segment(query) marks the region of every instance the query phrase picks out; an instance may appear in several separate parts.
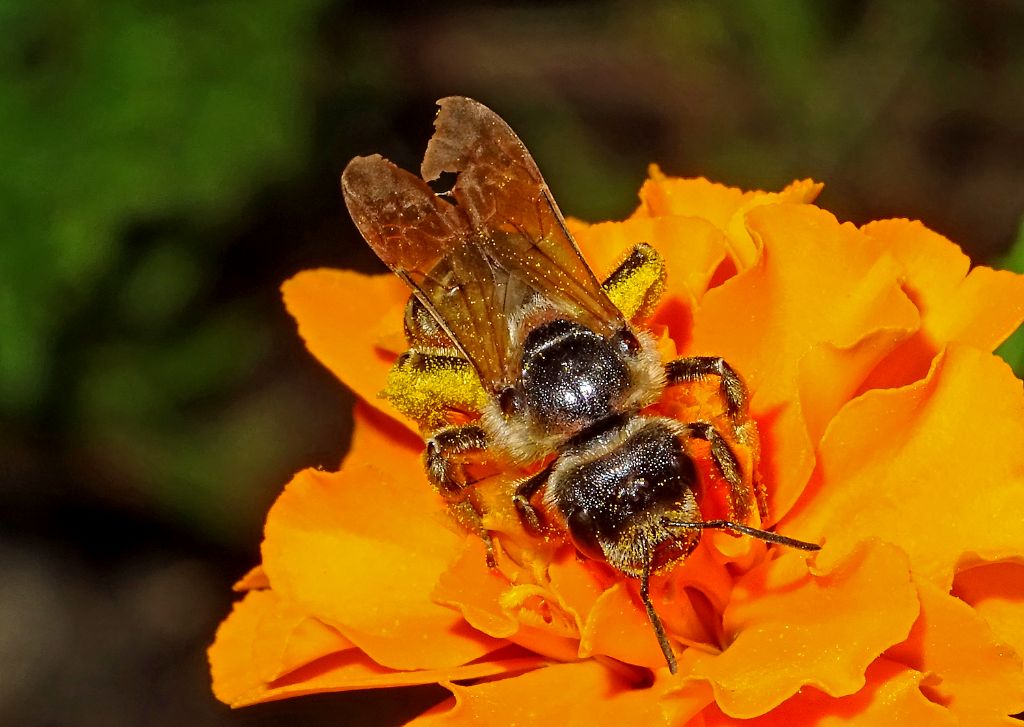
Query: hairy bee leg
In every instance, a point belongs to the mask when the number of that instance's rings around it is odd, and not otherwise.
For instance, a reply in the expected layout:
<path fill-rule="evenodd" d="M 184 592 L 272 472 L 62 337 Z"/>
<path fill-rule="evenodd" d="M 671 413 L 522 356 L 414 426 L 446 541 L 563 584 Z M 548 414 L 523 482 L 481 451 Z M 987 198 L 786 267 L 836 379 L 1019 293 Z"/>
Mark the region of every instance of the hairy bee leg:
<path fill-rule="evenodd" d="M 720 390 L 731 416 L 745 415 L 747 410 L 747 390 L 741 379 L 727 362 L 719 357 L 686 357 L 669 362 L 665 367 L 668 386 L 702 380 L 712 376 L 720 377 Z"/>
<path fill-rule="evenodd" d="M 468 530 L 472 531 L 484 542 L 486 562 L 489 568 L 496 568 L 495 546 L 489 531 L 484 527 L 481 513 L 470 499 L 461 500 L 448 502 L 448 506 L 451 513 L 460 524 Z"/>
<path fill-rule="evenodd" d="M 412 347 L 440 349 L 450 349 L 456 355 L 456 350 L 453 342 L 423 304 L 415 295 L 411 295 L 408 300 L 404 311 L 403 326 L 406 339 Z"/>
<path fill-rule="evenodd" d="M 537 510 L 529 500 L 546 484 L 553 469 L 555 460 L 543 469 L 520 483 L 516 488 L 513 498 L 513 503 L 522 520 L 527 527 L 535 533 L 542 533 L 543 527 Z"/>
<path fill-rule="evenodd" d="M 630 252 L 622 263 L 602 282 L 602 289 L 617 308 L 631 321 L 642 320 L 650 316 L 659 301 L 664 290 L 666 275 L 664 261 L 658 252 L 647 243 L 638 243 Z"/>
<path fill-rule="evenodd" d="M 740 464 L 730 446 L 717 430 L 708 422 L 694 422 L 686 425 L 687 434 L 695 438 L 707 441 L 710 445 L 712 462 L 718 471 L 729 486 L 729 495 L 730 506 L 733 511 L 729 516 L 734 519 L 745 520 L 750 513 L 751 503 L 743 481 L 743 476 Z"/>
<path fill-rule="evenodd" d="M 446 501 L 456 519 L 466 527 L 475 531 L 484 541 L 488 566 L 493 568 L 496 564 L 493 540 L 481 521 L 483 516 L 476 503 L 464 492 L 475 483 L 466 480 L 461 467 L 462 462 L 486 451 L 488 444 L 486 435 L 482 427 L 472 424 L 444 429 L 435 433 L 427 442 L 424 456 L 426 473 L 431 483 Z"/>
<path fill-rule="evenodd" d="M 447 415 L 451 410 L 468 414 L 479 412 L 488 398 L 472 365 L 454 349 L 422 349 L 412 348 L 397 359 L 389 372 L 386 387 L 382 393 L 398 410 L 429 428 L 439 427 L 447 423 Z"/>

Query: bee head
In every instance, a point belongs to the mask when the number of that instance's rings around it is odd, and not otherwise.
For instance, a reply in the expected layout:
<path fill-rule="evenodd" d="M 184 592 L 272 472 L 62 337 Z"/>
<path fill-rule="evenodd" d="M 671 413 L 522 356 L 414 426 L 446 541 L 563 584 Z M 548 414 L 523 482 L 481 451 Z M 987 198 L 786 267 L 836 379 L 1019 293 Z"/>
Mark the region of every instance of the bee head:
<path fill-rule="evenodd" d="M 699 541 L 699 532 L 674 530 L 665 522 L 701 520 L 695 492 L 697 479 L 696 467 L 669 426 L 658 422 L 635 420 L 622 430 L 609 433 L 604 441 L 589 445 L 583 454 L 571 458 L 554 489 L 559 492 L 557 507 L 565 516 L 567 529 L 576 547 L 588 557 L 606 561 L 621 572 L 638 577 L 649 564 L 658 572 L 687 555 Z"/>

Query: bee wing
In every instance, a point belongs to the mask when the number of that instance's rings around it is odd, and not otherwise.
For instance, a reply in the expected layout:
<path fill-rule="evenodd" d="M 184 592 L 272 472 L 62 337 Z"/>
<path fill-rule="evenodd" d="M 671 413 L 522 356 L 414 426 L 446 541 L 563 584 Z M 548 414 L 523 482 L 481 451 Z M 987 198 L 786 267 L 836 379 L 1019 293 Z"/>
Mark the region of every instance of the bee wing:
<path fill-rule="evenodd" d="M 509 356 L 510 332 L 505 316 L 517 307 L 528 292 L 517 277 L 491 264 L 480 246 L 476 244 L 463 212 L 436 195 L 424 181 L 378 155 L 353 158 L 342 174 L 341 186 L 350 215 L 373 250 L 406 283 L 477 370 L 484 384 L 494 391 L 500 390 Z"/>
<path fill-rule="evenodd" d="M 422 178 L 431 182 L 446 172 L 458 174 L 452 192 L 477 242 L 495 263 L 562 308 L 579 322 L 602 334 L 611 334 L 625 324 L 621 313 L 607 297 L 566 228 L 564 220 L 532 157 L 511 128 L 495 113 L 480 103 L 464 97 L 449 97 L 439 101 L 440 110 L 435 121 L 435 133 L 428 145 L 421 167 Z"/>

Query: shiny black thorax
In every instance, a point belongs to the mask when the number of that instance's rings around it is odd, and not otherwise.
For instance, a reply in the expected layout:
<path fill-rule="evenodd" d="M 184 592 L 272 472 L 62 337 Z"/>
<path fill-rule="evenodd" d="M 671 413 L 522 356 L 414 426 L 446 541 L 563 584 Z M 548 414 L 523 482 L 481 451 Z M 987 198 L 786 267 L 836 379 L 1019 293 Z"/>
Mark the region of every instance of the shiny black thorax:
<path fill-rule="evenodd" d="M 557 318 L 532 330 L 525 339 L 520 366 L 519 392 L 532 418 L 547 432 L 561 431 L 571 436 L 618 412 L 619 405 L 630 385 L 630 370 L 623 358 L 627 353 L 615 340 L 609 341 L 582 325 Z"/>
<path fill-rule="evenodd" d="M 666 511 L 694 492 L 697 475 L 693 461 L 688 457 L 676 431 L 664 419 L 641 416 L 624 404 L 632 386 L 629 358 L 639 350 L 635 337 L 627 330 L 607 339 L 581 325 L 565 320 L 554 320 L 532 330 L 524 342 L 518 393 L 534 421 L 547 431 L 567 434 L 562 450 L 554 462 L 547 495 L 565 519 L 571 536 L 578 548 L 589 557 L 604 558 L 601 543 L 617 542 L 629 528 L 658 512 Z"/>

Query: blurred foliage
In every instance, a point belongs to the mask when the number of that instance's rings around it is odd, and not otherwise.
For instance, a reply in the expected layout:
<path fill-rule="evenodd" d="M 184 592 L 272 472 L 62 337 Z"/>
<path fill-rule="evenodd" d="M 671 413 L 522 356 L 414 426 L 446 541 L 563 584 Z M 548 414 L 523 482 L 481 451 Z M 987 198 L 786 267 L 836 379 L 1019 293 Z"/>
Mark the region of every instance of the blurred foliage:
<path fill-rule="evenodd" d="M 24 0 L 0 4 L 0 31 L 5 37 L 0 65 L 0 153 L 5 169 L 0 181 L 0 217 L 3 221 L 0 279 L 0 411 L 24 421 L 33 419 L 52 436 L 67 436 L 110 457 L 129 489 L 142 487 L 143 496 L 198 516 L 224 492 L 248 490 L 246 481 L 277 451 L 272 415 L 244 410 L 205 421 L 196 406 L 244 381 L 266 351 L 266 330 L 243 302 L 230 302 L 196 316 L 194 309 L 207 301 L 225 241 L 212 232 L 230 222 L 262 186 L 300 170 L 307 154 L 311 108 L 308 78 L 315 21 L 323 0 L 280 3 L 264 0 L 178 3 L 64 0 L 50 4 Z M 233 521 L 220 512 L 211 526 Z"/>
<path fill-rule="evenodd" d="M 0 195 L 5 241 L 0 273 L 5 283 L 0 310 L 0 405 L 26 409 L 46 395 L 58 326 L 84 304 L 126 251 L 124 232 L 134 222 L 183 216 L 201 223 L 232 212 L 268 177 L 292 171 L 302 161 L 306 134 L 303 68 L 312 16 L 320 2 L 244 2 L 144 4 L 130 1 L 37 3 L 27 1 L 3 3 L 0 23 L 4 36 L 0 113 L 0 156 L 6 165 Z M 182 248 L 150 251 L 132 273 L 137 294 L 121 297 L 123 315 L 140 323 L 157 315 L 166 320 L 187 303 L 202 283 L 197 254 Z"/>

